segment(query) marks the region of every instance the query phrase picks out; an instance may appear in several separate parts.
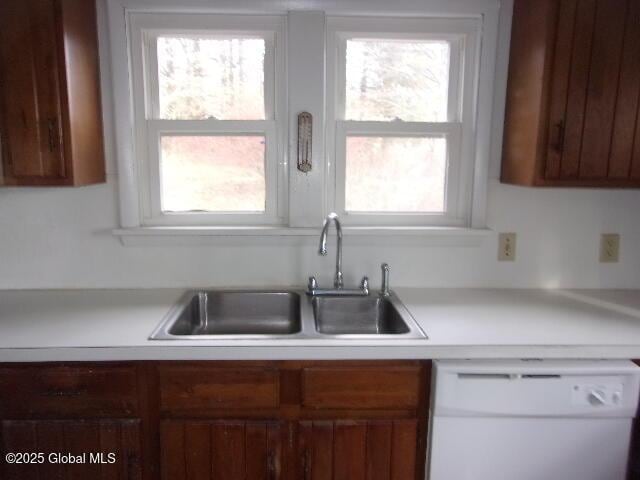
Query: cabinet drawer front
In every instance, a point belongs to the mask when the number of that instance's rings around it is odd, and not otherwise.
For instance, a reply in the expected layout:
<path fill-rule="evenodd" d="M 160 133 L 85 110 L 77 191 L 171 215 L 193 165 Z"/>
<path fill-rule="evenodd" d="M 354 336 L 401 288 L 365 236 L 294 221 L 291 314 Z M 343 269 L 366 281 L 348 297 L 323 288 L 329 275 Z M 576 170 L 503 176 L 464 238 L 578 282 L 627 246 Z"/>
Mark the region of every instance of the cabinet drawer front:
<path fill-rule="evenodd" d="M 417 367 L 380 367 L 337 368 L 325 367 L 304 369 L 302 391 L 303 403 L 304 407 L 323 409 L 415 409 L 419 405 L 421 382 L 421 368 Z"/>
<path fill-rule="evenodd" d="M 194 367 L 159 367 L 159 377 L 161 397 L 161 410 L 165 412 L 186 412 L 203 411 L 220 408 L 231 409 L 262 408 L 277 408 L 279 404 L 279 373 L 277 369 L 265 368 L 225 368 L 200 366 Z"/>
<path fill-rule="evenodd" d="M 0 397 L 0 415 L 18 418 L 32 415 L 61 416 L 72 416 L 103 417 L 111 415 L 132 416 L 138 412 L 137 391 L 137 379 L 135 367 L 101 366 L 97 367 L 79 366 L 26 366 L 22 367 L 0 367 L 0 391 L 11 393 Z"/>

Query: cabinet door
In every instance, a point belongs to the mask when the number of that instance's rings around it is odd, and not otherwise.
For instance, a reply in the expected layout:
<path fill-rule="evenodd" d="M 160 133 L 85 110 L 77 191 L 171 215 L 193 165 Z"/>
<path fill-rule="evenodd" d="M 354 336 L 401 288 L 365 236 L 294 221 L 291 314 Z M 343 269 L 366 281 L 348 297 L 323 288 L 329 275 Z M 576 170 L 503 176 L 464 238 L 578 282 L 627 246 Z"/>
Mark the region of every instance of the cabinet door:
<path fill-rule="evenodd" d="M 300 473 L 297 477 L 304 480 L 412 480 L 417 479 L 420 471 L 417 467 L 418 435 L 418 422 L 414 420 L 380 420 L 354 421 L 341 420 L 337 421 L 315 421 L 301 422 L 299 436 Z"/>
<path fill-rule="evenodd" d="M 589 183 L 600 182 L 605 185 L 611 182 L 637 179 L 640 171 L 640 125 L 638 121 L 640 88 L 640 0 L 559 0 L 558 5 L 558 18 L 552 76 L 549 112 L 548 149 L 544 175 L 547 180 L 577 180 Z"/>
<path fill-rule="evenodd" d="M 5 420 L 0 423 L 1 447 L 2 461 L 0 465 L 1 478 L 8 480 L 40 480 L 45 479 L 68 480 L 141 480 L 140 441 L 140 420 L 114 420 Z M 24 454 L 43 453 L 42 463 L 7 464 L 4 460 L 7 453 Z M 81 462 L 63 463 L 58 459 L 57 454 L 84 455 Z M 108 455 L 114 454 L 115 458 Z"/>
<path fill-rule="evenodd" d="M 161 479 L 166 480 L 274 480 L 281 478 L 282 441 L 281 437 L 283 429 L 280 423 L 263 421 L 226 420 L 222 421 L 194 420 L 164 420 L 161 425 Z"/>
<path fill-rule="evenodd" d="M 65 173 L 61 141 L 61 121 L 59 63 L 56 29 L 56 3 L 52 0 L 6 0 L 0 3 L 0 55 L 2 68 L 0 83 L 3 99 L 4 118 L 2 124 L 5 131 L 2 138 L 6 140 L 5 176 L 19 178 L 44 177 L 63 177 Z"/>

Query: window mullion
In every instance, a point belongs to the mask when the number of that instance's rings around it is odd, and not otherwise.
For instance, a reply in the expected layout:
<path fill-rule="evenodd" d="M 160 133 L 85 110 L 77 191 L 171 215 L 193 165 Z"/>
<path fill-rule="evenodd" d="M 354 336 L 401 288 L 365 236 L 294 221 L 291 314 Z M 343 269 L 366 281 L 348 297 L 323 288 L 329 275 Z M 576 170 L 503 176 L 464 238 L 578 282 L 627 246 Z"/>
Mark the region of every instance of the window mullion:
<path fill-rule="evenodd" d="M 325 210 L 326 199 L 325 184 L 327 163 L 325 154 L 325 16 L 323 12 L 294 11 L 288 14 L 287 64 L 288 68 L 289 150 L 289 227 L 314 227 L 320 224 Z M 297 115 L 305 111 L 313 115 L 312 169 L 305 173 L 297 170 Z"/>
<path fill-rule="evenodd" d="M 147 91 L 145 100 L 146 118 L 155 119 L 160 117 L 159 73 L 158 62 L 158 50 L 157 48 L 158 34 L 150 32 L 144 32 L 144 41 L 145 47 L 144 54 L 146 57 L 144 61 L 148 67 L 149 72 L 145 77 Z"/>
<path fill-rule="evenodd" d="M 216 135 L 227 134 L 263 134 L 275 127 L 275 122 L 271 120 L 208 120 L 149 120 L 148 122 L 150 131 L 155 131 L 161 133 L 192 133 L 196 134 L 201 133 L 208 133 Z"/>
<path fill-rule="evenodd" d="M 462 127 L 460 123 L 456 122 L 390 122 L 368 121 L 338 121 L 338 131 L 342 131 L 347 135 L 369 135 L 392 136 L 419 136 L 442 135 L 451 135 L 459 132 Z"/>
<path fill-rule="evenodd" d="M 448 98 L 448 108 L 447 117 L 449 122 L 453 122 L 460 121 L 462 116 L 460 99 L 462 96 L 460 80 L 462 76 L 461 73 L 463 67 L 462 63 L 463 59 L 462 51 L 463 47 L 463 38 L 458 38 L 450 42 L 450 56 L 449 75 Z"/>
<path fill-rule="evenodd" d="M 269 120 L 274 120 L 276 117 L 276 87 L 275 80 L 277 67 L 276 62 L 275 42 L 274 33 L 265 37 L 264 77 L 264 100 L 265 118 Z"/>

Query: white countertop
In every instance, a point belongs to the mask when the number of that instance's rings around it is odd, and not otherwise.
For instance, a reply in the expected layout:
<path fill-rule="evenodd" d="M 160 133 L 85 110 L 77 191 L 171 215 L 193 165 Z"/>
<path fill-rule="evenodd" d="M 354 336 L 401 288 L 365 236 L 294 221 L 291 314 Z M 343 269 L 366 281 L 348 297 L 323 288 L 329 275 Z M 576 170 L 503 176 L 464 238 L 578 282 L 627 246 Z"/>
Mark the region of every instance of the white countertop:
<path fill-rule="evenodd" d="M 620 312 L 632 315 L 637 315 L 640 310 L 640 291 L 634 290 L 611 289 L 611 290 L 577 289 L 562 291 L 564 295 L 599 306 L 603 306 Z"/>
<path fill-rule="evenodd" d="M 309 340 L 303 339 L 224 341 L 149 341 L 148 336 L 184 291 L 175 289 L 123 290 L 0 291 L 0 362 L 27 361 L 209 359 L 327 359 L 474 358 L 640 358 L 640 290 L 570 290 L 426 289 L 401 288 L 395 291 L 430 338 L 398 341 Z"/>

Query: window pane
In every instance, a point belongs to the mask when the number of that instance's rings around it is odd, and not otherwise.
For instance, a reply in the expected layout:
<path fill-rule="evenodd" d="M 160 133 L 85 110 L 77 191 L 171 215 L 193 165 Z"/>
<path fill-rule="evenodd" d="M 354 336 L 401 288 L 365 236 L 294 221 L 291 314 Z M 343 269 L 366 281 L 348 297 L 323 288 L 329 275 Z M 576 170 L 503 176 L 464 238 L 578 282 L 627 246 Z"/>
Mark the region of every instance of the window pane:
<path fill-rule="evenodd" d="M 203 119 L 212 118 L 225 120 L 234 119 L 257 120 L 265 118 L 264 101 L 264 71 L 265 43 L 264 39 L 236 38 L 221 39 L 217 38 L 175 37 L 162 36 L 157 39 L 160 113 L 160 119 Z"/>
<path fill-rule="evenodd" d="M 162 136 L 161 141 L 161 203 L 163 212 L 207 211 L 212 212 L 265 211 L 265 138 L 260 136 Z"/>
<path fill-rule="evenodd" d="M 370 40 L 348 40 L 346 47 L 346 120 L 390 121 L 395 120 L 411 121 L 440 122 L 447 121 L 450 48 L 449 43 L 432 41 Z"/>
<path fill-rule="evenodd" d="M 353 212 L 398 212 L 421 213 L 444 213 L 445 199 L 446 165 L 446 142 L 445 138 L 363 137 L 348 137 L 346 152 L 346 210 Z"/>

